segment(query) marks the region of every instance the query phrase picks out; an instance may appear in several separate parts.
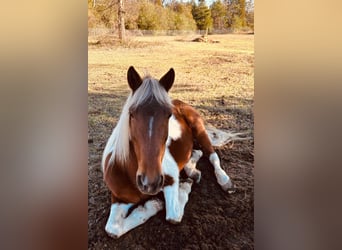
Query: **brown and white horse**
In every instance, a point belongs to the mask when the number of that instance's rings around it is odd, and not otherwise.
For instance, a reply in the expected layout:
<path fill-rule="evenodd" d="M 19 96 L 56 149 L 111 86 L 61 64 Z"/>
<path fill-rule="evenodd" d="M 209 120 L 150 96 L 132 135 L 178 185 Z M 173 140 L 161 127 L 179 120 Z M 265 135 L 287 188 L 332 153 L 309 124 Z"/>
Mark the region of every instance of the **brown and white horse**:
<path fill-rule="evenodd" d="M 183 168 L 188 176 L 199 183 L 202 172 L 196 169 L 196 164 L 203 152 L 209 159 L 214 168 L 214 172 L 218 182 L 224 191 L 233 192 L 234 187 L 230 178 L 221 167 L 219 158 L 213 148 L 199 113 L 192 107 L 178 100 L 171 101 L 168 92 L 174 83 L 175 73 L 171 68 L 159 81 L 147 75 L 142 79 L 133 67 L 130 67 L 127 74 L 128 83 L 132 91 L 125 104 L 119 120 L 106 145 L 102 159 L 102 168 L 104 175 L 104 180 L 112 194 L 112 203 L 108 220 L 104 230 L 112 237 L 119 237 L 134 228 L 143 223 L 158 212 L 163 209 L 164 205 L 162 201 L 154 196 L 162 190 L 165 198 L 166 219 L 172 223 L 179 223 L 182 219 L 192 184 L 191 179 L 180 183 L 179 178 L 180 172 Z M 144 205 L 138 206 L 127 216 L 129 210 L 133 205 L 145 201 Z M 202 150 L 193 150 L 194 140 L 198 143 Z"/>

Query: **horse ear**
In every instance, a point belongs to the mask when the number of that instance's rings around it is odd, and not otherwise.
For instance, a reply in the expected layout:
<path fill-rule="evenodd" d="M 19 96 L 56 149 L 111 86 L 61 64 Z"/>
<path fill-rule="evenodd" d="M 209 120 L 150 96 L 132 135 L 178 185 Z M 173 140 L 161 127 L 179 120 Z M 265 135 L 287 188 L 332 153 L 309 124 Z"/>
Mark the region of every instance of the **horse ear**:
<path fill-rule="evenodd" d="M 141 78 L 137 72 L 134 68 L 133 66 L 130 66 L 127 73 L 127 77 L 128 83 L 133 92 L 140 87 L 141 83 L 142 83 L 142 79 Z"/>
<path fill-rule="evenodd" d="M 161 85 L 165 88 L 166 91 L 170 91 L 168 90 L 172 87 L 175 77 L 175 72 L 173 68 L 171 68 L 159 81 Z"/>

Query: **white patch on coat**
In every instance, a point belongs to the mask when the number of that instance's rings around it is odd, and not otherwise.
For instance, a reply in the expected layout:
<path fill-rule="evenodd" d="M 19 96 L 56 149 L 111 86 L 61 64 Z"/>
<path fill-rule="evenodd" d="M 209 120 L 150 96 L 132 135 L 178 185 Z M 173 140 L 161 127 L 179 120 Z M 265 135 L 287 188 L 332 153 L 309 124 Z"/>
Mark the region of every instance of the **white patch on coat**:
<path fill-rule="evenodd" d="M 171 143 L 171 140 L 177 141 L 180 137 L 181 139 L 182 131 L 181 126 L 177 120 L 174 116 L 173 114 L 169 119 L 168 128 L 169 132 L 168 133 L 168 138 L 166 144 L 168 147 Z"/>

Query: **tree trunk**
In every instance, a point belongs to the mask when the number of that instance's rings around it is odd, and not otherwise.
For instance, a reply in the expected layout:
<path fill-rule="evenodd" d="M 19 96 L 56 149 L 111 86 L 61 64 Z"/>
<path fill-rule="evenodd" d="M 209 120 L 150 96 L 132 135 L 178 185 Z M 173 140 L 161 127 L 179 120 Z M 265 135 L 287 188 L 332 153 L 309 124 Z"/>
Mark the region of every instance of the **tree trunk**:
<path fill-rule="evenodd" d="M 118 25 L 119 37 L 120 41 L 124 41 L 125 39 L 125 32 L 124 15 L 124 5 L 123 0 L 118 0 Z"/>

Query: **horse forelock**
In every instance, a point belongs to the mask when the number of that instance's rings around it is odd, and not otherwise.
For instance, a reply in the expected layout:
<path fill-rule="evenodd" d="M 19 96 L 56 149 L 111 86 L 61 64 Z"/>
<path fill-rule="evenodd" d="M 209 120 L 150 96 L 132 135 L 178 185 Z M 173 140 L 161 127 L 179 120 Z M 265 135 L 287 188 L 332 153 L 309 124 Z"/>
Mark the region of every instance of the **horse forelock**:
<path fill-rule="evenodd" d="M 170 98 L 167 92 L 164 88 L 159 82 L 159 81 L 147 75 L 143 79 L 143 81 L 141 85 L 135 92 L 132 96 L 131 100 L 130 101 L 130 109 L 135 109 L 141 105 L 149 101 L 153 98 L 161 105 L 162 105 L 166 106 L 170 108 L 173 106 Z"/>
<path fill-rule="evenodd" d="M 173 105 L 169 96 L 167 92 L 161 84 L 155 79 L 148 75 L 143 78 L 141 86 L 133 93 L 129 95 L 123 108 L 119 120 L 110 137 L 107 142 L 103 155 L 102 160 L 102 169 L 105 170 L 105 161 L 109 154 L 111 154 L 110 160 L 106 165 L 113 165 L 115 161 L 119 163 L 123 166 L 126 164 L 129 158 L 129 143 L 130 139 L 129 118 L 129 114 L 130 110 L 135 109 L 147 102 L 153 98 L 161 105 L 171 108 Z"/>

